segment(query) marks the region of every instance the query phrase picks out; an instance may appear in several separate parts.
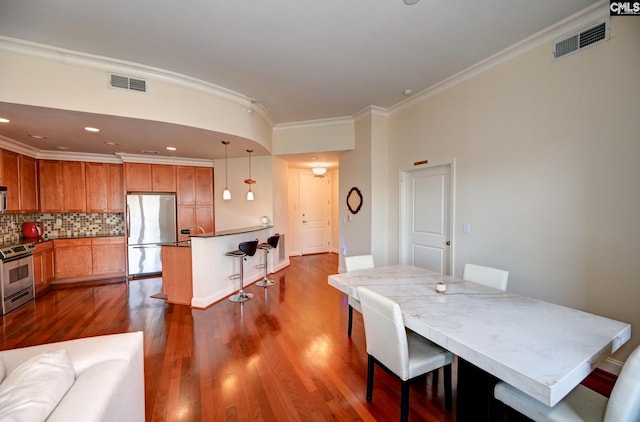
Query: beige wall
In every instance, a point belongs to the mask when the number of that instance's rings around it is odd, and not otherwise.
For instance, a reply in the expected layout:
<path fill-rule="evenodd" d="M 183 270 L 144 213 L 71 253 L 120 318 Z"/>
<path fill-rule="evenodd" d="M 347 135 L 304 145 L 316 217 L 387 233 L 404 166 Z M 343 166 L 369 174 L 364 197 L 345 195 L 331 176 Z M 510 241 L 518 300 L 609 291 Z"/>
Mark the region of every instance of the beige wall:
<path fill-rule="evenodd" d="M 635 334 L 615 357 L 623 360 L 640 341 L 637 329 L 640 325 L 640 264 L 638 242 L 640 235 L 640 137 L 638 129 L 640 101 L 640 27 L 637 20 L 624 17 L 612 17 L 610 40 L 555 62 L 550 61 L 551 44 L 546 44 L 389 116 L 389 195 L 387 199 L 390 244 L 397 245 L 397 226 L 398 170 L 412 167 L 416 156 L 433 162 L 456 161 L 455 221 L 456 275 L 460 275 L 465 261 L 501 267 L 510 271 L 509 290 L 631 323 Z M 461 233 L 464 222 L 471 224 L 471 233 Z M 390 261 L 397 259 L 397 249 L 390 251 Z"/>

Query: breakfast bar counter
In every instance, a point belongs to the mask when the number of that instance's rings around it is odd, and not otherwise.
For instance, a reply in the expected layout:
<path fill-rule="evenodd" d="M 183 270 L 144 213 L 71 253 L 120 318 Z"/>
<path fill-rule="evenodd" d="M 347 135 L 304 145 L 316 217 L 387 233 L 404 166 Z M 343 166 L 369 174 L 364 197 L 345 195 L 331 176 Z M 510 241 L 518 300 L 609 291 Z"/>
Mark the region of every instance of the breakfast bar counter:
<path fill-rule="evenodd" d="M 231 274 L 239 273 L 240 260 L 228 257 L 225 253 L 237 249 L 240 242 L 258 239 L 259 242 L 265 242 L 268 237 L 272 235 L 273 226 L 255 226 L 195 235 L 191 235 L 191 262 L 193 295 L 191 301 L 191 306 L 195 308 L 205 308 L 237 291 L 239 287 L 239 281 L 230 279 Z M 245 261 L 244 282 L 245 286 L 261 278 L 262 272 L 257 266 L 262 263 L 262 254 L 256 254 Z M 271 264 L 268 268 L 273 268 Z"/>

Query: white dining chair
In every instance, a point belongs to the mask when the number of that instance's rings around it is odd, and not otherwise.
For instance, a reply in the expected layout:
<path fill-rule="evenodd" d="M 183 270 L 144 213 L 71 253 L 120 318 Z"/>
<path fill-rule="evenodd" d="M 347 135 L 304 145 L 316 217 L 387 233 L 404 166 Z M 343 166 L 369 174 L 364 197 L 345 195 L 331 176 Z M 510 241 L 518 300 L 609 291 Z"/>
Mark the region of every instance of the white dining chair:
<path fill-rule="evenodd" d="M 358 255 L 356 256 L 347 256 L 344 258 L 345 268 L 347 272 L 370 268 L 374 268 L 374 259 L 372 255 Z M 353 311 L 354 309 L 361 313 L 362 313 L 361 305 L 359 301 L 351 296 L 348 296 L 348 303 L 349 307 L 348 312 L 348 336 L 350 337 L 352 332 L 353 316 Z"/>
<path fill-rule="evenodd" d="M 535 421 L 558 422 L 596 421 L 601 422 L 640 422 L 640 346 L 634 350 L 625 363 L 621 372 L 608 399 L 592 390 L 580 384 L 558 403 L 553 407 L 547 406 L 523 392 L 504 382 L 497 383 L 494 390 L 495 398 L 509 407 Z"/>
<path fill-rule="evenodd" d="M 470 281 L 492 287 L 503 291 L 507 290 L 509 272 L 508 271 L 490 267 L 468 263 L 464 265 L 463 276 L 463 280 Z"/>
<path fill-rule="evenodd" d="M 453 354 L 410 330 L 406 328 L 399 304 L 384 296 L 364 287 L 358 287 L 358 295 L 362 305 L 368 361 L 366 397 L 367 401 L 372 401 L 374 374 L 374 363 L 401 379 L 401 404 L 400 421 L 406 421 L 408 417 L 409 403 L 409 382 L 417 377 L 439 369 L 443 366 L 445 395 L 445 407 L 449 412 L 452 408 L 452 396 L 451 373 Z M 434 372 L 434 381 L 438 378 Z"/>

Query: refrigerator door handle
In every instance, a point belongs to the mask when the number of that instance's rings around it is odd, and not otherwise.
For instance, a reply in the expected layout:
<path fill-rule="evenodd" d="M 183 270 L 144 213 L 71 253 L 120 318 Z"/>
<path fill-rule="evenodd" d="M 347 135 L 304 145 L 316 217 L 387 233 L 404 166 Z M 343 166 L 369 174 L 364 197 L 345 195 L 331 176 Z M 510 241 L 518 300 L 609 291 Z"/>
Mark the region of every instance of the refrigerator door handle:
<path fill-rule="evenodd" d="M 126 206 L 126 230 L 127 236 L 129 236 L 130 230 L 130 211 L 128 203 Z"/>

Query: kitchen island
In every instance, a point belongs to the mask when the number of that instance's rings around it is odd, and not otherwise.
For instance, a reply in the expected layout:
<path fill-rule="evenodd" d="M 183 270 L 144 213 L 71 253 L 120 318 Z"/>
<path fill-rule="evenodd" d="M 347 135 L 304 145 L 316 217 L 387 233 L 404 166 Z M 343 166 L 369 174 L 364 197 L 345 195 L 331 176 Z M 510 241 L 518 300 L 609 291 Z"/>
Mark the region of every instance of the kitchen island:
<path fill-rule="evenodd" d="M 251 227 L 195 235 L 191 235 L 190 247 L 191 253 L 191 263 L 180 261 L 180 265 L 186 266 L 190 264 L 191 297 L 190 305 L 195 308 L 205 308 L 237 291 L 240 285 L 239 279 L 231 280 L 230 276 L 240 272 L 241 259 L 225 256 L 226 252 L 238 249 L 239 243 L 256 239 L 260 242 L 265 242 L 268 237 L 272 235 L 273 226 L 255 226 Z M 259 249 L 253 257 L 248 257 L 244 264 L 244 285 L 246 286 L 260 279 L 263 275 L 263 269 L 255 267 L 263 263 L 263 254 Z M 167 295 L 167 300 L 174 303 L 185 303 L 184 298 L 172 298 L 171 283 L 165 285 L 164 291 Z M 269 269 L 278 270 L 274 264 L 277 254 L 271 252 L 270 256 Z M 181 283 L 189 283 L 188 269 L 183 268 L 182 272 Z M 182 294 L 186 291 L 188 286 L 179 286 L 174 284 Z M 164 248 L 185 249 L 184 244 L 174 247 L 169 246 Z M 177 250 L 175 252 L 184 256 L 184 252 Z"/>

